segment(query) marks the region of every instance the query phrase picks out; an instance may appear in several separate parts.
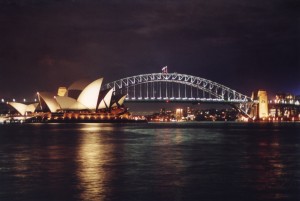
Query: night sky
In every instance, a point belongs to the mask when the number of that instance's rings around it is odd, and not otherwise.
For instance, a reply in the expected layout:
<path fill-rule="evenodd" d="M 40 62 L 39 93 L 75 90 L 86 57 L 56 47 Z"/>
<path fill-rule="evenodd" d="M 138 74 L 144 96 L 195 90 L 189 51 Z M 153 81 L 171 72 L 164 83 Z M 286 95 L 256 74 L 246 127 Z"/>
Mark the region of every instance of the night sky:
<path fill-rule="evenodd" d="M 32 97 L 38 91 L 54 91 L 60 86 L 69 86 L 72 82 L 82 78 L 97 79 L 104 76 L 105 82 L 140 74 L 161 72 L 162 66 L 168 66 L 169 71 L 198 76 L 215 81 L 250 96 L 253 90 L 266 89 L 271 93 L 282 92 L 291 92 L 300 95 L 300 9 L 299 0 L 168 0 L 137 1 L 111 0 L 107 1 L 95 0 L 54 1 L 46 0 L 0 0 L 0 97 Z"/>

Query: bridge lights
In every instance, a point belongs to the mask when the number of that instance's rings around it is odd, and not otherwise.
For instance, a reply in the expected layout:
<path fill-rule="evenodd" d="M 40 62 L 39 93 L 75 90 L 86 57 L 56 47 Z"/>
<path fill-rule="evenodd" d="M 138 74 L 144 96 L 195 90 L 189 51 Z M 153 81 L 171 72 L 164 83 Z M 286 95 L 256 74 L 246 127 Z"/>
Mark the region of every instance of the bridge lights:
<path fill-rule="evenodd" d="M 6 101 L 2 98 L 1 101 L 3 103 Z"/>

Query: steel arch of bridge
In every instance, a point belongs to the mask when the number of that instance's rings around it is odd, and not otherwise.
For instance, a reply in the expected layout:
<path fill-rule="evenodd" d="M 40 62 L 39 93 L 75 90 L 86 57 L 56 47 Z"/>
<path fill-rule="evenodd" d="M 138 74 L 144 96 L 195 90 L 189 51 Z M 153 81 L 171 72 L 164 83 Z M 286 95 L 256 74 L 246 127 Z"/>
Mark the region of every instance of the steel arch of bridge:
<path fill-rule="evenodd" d="M 103 89 L 114 88 L 116 94 L 120 93 L 127 94 L 126 101 L 143 102 L 164 102 L 168 101 L 181 102 L 217 102 L 238 105 L 237 108 L 241 110 L 242 113 L 247 114 L 252 102 L 251 98 L 225 86 L 207 79 L 190 75 L 175 73 L 153 73 L 151 74 L 143 74 L 125 78 L 108 83 L 103 86 Z M 173 84 L 177 84 L 177 90 L 176 97 L 172 94 L 171 90 L 175 90 Z M 190 87 L 191 96 L 187 97 L 187 86 Z M 201 95 L 199 95 L 198 90 L 202 91 Z M 165 85 L 161 86 L 163 82 Z"/>

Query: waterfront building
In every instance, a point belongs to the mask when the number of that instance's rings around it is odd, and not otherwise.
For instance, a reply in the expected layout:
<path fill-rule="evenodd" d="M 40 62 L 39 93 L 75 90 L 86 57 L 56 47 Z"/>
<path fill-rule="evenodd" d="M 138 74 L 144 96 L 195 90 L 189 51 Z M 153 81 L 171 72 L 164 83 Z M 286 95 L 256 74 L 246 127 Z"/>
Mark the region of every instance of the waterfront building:
<path fill-rule="evenodd" d="M 103 77 L 90 83 L 83 81 L 79 81 L 72 84 L 69 88 L 63 87 L 59 87 L 57 95 L 49 92 L 38 92 L 38 103 L 27 104 L 15 102 L 8 102 L 7 104 L 13 108 L 22 116 L 38 116 L 49 120 L 66 119 L 82 119 L 87 120 L 91 119 L 93 120 L 106 118 L 107 119 L 123 117 L 128 117 L 129 114 L 126 107 L 124 107 L 124 101 L 127 95 L 119 95 L 117 96 L 113 95 L 113 88 L 101 91 L 101 86 L 103 81 Z"/>
<path fill-rule="evenodd" d="M 175 114 L 177 122 L 178 120 L 182 120 L 183 116 L 184 118 L 183 109 L 181 108 L 177 108 Z"/>
<path fill-rule="evenodd" d="M 269 111 L 270 117 L 273 121 L 273 119 L 278 120 L 299 120 L 300 110 L 300 106 L 299 108 L 300 103 L 299 96 L 294 95 L 290 93 L 277 93 L 274 100 L 270 100 L 269 103 L 270 110 Z"/>

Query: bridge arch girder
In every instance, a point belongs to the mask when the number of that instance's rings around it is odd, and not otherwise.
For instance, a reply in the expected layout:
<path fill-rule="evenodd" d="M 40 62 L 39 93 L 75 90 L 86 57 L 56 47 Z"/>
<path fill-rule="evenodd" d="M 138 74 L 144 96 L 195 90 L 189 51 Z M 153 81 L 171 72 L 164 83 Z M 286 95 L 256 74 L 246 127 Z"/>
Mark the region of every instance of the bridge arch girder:
<path fill-rule="evenodd" d="M 190 75 L 185 74 L 173 73 L 154 73 L 150 74 L 142 74 L 120 79 L 113 82 L 108 83 L 103 86 L 104 89 L 113 88 L 117 91 L 123 89 L 133 87 L 144 84 L 151 83 L 167 82 L 180 84 L 190 86 L 201 90 L 212 95 L 217 98 L 224 100 L 235 102 L 252 102 L 251 98 L 225 86 L 207 79 Z"/>

